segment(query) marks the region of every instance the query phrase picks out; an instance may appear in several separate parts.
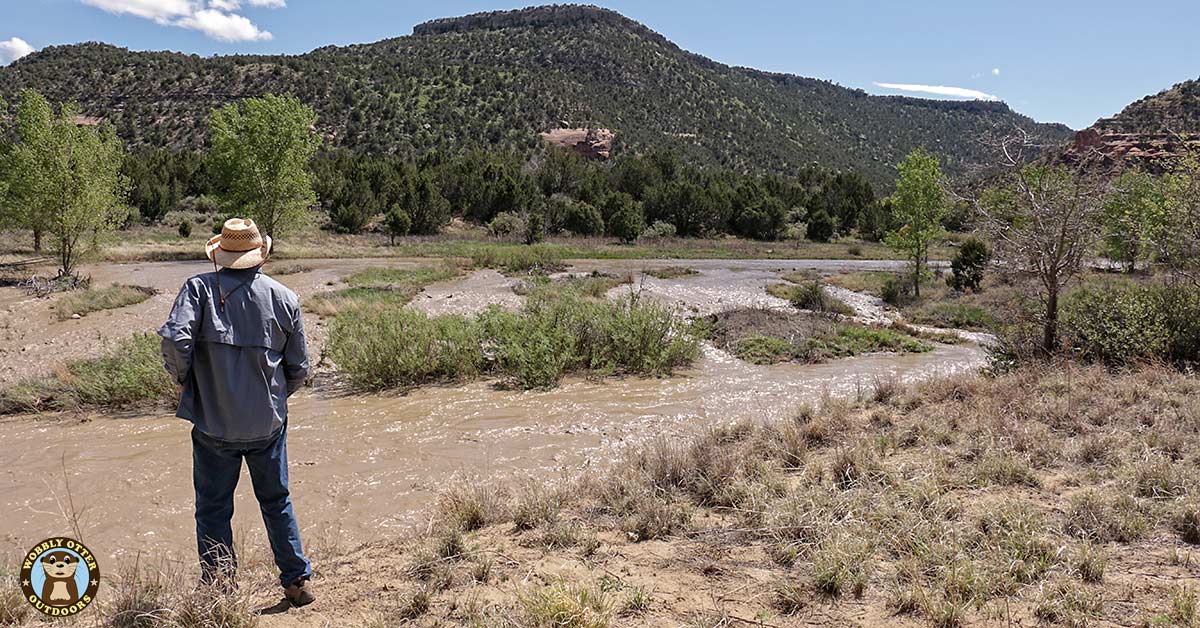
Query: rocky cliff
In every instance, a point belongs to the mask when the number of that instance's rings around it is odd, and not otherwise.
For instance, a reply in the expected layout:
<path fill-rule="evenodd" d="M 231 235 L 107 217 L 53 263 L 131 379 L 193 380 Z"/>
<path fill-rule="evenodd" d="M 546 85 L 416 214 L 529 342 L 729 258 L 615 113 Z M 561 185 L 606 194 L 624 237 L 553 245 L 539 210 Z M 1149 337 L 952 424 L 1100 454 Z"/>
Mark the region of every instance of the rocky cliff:
<path fill-rule="evenodd" d="M 1127 167 L 1136 166 L 1157 172 L 1163 170 L 1173 159 L 1190 151 L 1200 150 L 1200 81 L 1187 81 L 1132 103 L 1115 116 L 1098 120 L 1094 125 L 1077 133 L 1071 143 L 1059 157 L 1060 162 L 1082 167 L 1100 174 L 1113 174 Z"/>

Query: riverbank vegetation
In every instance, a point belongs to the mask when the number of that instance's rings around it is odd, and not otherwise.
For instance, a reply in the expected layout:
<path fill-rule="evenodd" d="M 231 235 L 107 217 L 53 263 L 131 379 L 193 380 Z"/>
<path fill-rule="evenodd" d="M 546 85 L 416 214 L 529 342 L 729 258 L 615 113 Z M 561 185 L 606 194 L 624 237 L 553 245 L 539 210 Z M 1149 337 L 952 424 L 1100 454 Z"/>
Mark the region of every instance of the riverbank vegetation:
<path fill-rule="evenodd" d="M 139 333 L 117 344 L 101 357 L 70 362 L 50 376 L 28 380 L 0 388 L 0 414 L 48 412 L 89 408 L 126 408 L 174 400 L 177 389 L 162 365 L 159 337 L 153 334 Z"/>
<path fill-rule="evenodd" d="M 995 621 L 1056 624 L 1195 625 L 1200 582 L 1195 569 L 1200 482 L 1196 470 L 1200 383 L 1169 369 L 1144 367 L 1118 374 L 1093 366 L 1071 372 L 1032 367 L 992 378 L 964 376 L 909 387 L 881 380 L 855 400 L 827 399 L 781 420 L 731 424 L 682 441 L 664 437 L 630 449 L 614 466 L 560 483 L 539 479 L 517 484 L 466 483 L 449 487 L 422 529 L 316 562 L 322 603 L 314 612 L 349 626 L 382 626 L 400 616 L 414 625 L 571 626 L 729 625 L 738 623 L 789 626 L 816 618 L 827 624 L 962 626 Z M 141 580 L 134 578 L 99 601 L 107 617 L 137 593 Z M 374 573 L 375 579 L 345 581 L 330 574 Z M 170 596 L 160 595 L 155 603 L 170 606 Z"/>
<path fill-rule="evenodd" d="M 156 293 L 154 289 L 142 286 L 114 284 L 103 288 L 89 288 L 85 290 L 72 292 L 59 298 L 54 305 L 55 314 L 59 321 L 84 316 L 93 312 L 119 308 L 143 302 Z"/>
<path fill-rule="evenodd" d="M 340 312 L 331 325 L 328 355 L 355 385 L 366 389 L 405 389 L 428 383 L 468 381 L 486 375 L 500 378 L 503 383 L 520 388 L 543 388 L 555 386 L 566 374 L 597 376 L 614 375 L 663 376 L 691 363 L 699 352 L 699 339 L 691 326 L 668 308 L 641 299 L 635 294 L 612 300 L 589 298 L 567 285 L 531 290 L 521 311 L 509 312 L 493 306 L 476 317 L 448 315 L 430 317 L 418 311 L 397 307 L 370 307 Z"/>
<path fill-rule="evenodd" d="M 318 293 L 305 302 L 305 309 L 321 316 L 334 316 L 343 311 L 374 305 L 400 307 L 411 301 L 419 292 L 430 284 L 450 280 L 464 275 L 464 268 L 448 263 L 442 265 L 412 268 L 374 268 L 358 272 L 346 277 L 344 281 L 349 287 L 337 290 Z"/>
<path fill-rule="evenodd" d="M 756 364 L 773 364 L 783 362 L 816 363 L 873 352 L 893 352 L 908 353 L 930 351 L 932 346 L 900 331 L 889 328 L 871 327 L 828 316 L 763 308 L 746 308 L 732 310 L 709 316 L 703 320 L 710 341 L 716 346 L 748 362 Z"/>

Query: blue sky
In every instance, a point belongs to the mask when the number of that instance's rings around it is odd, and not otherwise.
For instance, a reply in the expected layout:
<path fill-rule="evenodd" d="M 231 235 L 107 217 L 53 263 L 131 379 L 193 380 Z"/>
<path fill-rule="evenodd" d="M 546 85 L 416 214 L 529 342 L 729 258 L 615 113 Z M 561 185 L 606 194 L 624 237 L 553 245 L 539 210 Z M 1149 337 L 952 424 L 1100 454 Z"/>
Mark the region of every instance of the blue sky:
<path fill-rule="evenodd" d="M 993 96 L 1040 121 L 1058 121 L 1080 129 L 1141 97 L 1200 75 L 1200 48 L 1193 31 L 1200 18 L 1200 3 L 1183 0 L 1135 3 L 1104 0 L 910 1 L 906 2 L 742 0 L 734 3 L 700 0 L 598 1 L 655 29 L 685 48 L 726 63 L 821 78 L 872 92 L 927 95 L 948 90 L 912 91 L 914 87 L 957 88 L 949 92 Z M 369 42 L 410 33 L 412 25 L 431 18 L 524 6 L 479 0 L 428 2 L 389 0 L 0 0 L 0 61 L 48 45 L 98 40 L 138 50 L 170 49 L 206 55 L 233 53 L 300 53 L 325 45 Z"/>

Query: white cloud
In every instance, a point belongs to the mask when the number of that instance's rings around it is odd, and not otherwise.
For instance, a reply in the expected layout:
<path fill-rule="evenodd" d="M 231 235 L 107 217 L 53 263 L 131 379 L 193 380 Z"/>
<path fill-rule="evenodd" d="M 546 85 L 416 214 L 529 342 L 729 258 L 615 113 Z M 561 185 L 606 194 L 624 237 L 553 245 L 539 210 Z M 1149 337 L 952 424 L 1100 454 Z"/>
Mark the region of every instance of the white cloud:
<path fill-rule="evenodd" d="M 966 88 L 949 86 L 910 84 L 882 83 L 877 82 L 873 85 L 886 89 L 910 92 L 927 93 L 942 96 L 994 101 L 1000 99 L 993 95 L 976 90 Z"/>
<path fill-rule="evenodd" d="M 0 40 L 0 65 L 6 65 L 35 51 L 33 47 L 25 41 L 17 37 L 13 37 L 8 40 Z"/>
<path fill-rule="evenodd" d="M 127 14 L 151 20 L 161 25 L 181 27 L 199 31 L 212 38 L 228 42 L 247 41 L 267 41 L 273 38 L 271 33 L 261 29 L 247 18 L 234 12 L 241 7 L 242 0 L 80 0 L 85 4 L 119 15 Z M 285 0 L 246 0 L 252 7 L 279 8 L 287 6 Z"/>
<path fill-rule="evenodd" d="M 237 11 L 241 6 L 243 0 L 208 0 L 208 8 L 229 12 Z M 287 6 L 285 0 L 247 0 L 248 4 L 253 7 L 272 8 L 283 8 Z"/>
<path fill-rule="evenodd" d="M 998 76 L 1001 72 L 999 68 L 993 68 L 990 73 L 994 76 Z"/>
<path fill-rule="evenodd" d="M 161 24 L 168 24 L 171 20 L 188 15 L 195 11 L 196 7 L 195 3 L 189 0 L 82 0 L 83 3 L 114 14 L 128 14 L 154 21 Z"/>
<path fill-rule="evenodd" d="M 274 37 L 270 32 L 261 30 L 248 19 L 240 15 L 224 13 L 217 10 L 205 9 L 197 12 L 178 21 L 177 25 L 198 30 L 215 39 L 232 42 L 241 41 L 269 41 Z"/>

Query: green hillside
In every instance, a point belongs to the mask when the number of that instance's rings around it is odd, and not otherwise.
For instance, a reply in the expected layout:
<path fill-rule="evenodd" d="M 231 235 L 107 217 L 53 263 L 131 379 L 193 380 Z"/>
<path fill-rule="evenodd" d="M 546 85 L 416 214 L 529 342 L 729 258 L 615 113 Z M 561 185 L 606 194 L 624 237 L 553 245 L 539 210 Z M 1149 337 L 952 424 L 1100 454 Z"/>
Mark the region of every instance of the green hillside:
<path fill-rule="evenodd" d="M 1052 141 L 1065 140 L 1071 132 L 1061 125 L 1040 125 L 999 103 L 942 101 L 872 96 L 825 81 L 727 66 L 682 50 L 655 32 L 616 13 L 595 7 L 553 6 L 438 20 L 414 27 L 414 34 L 364 45 L 319 48 L 303 55 L 202 57 L 168 52 L 135 52 L 99 43 L 51 47 L 0 69 L 0 96 L 13 103 L 20 88 L 33 87 L 54 100 L 75 99 L 87 115 L 109 120 L 130 145 L 197 149 L 205 143 L 203 120 L 211 109 L 236 98 L 288 92 L 317 109 L 320 129 L 332 145 L 360 152 L 421 155 L 435 148 L 457 152 L 472 148 L 532 150 L 540 142 L 536 133 L 560 126 L 601 126 L 616 132 L 615 153 L 669 148 L 696 165 L 721 165 L 742 171 L 788 173 L 806 165 L 859 170 L 878 186 L 891 186 L 895 163 L 914 147 L 924 144 L 939 154 L 951 174 L 994 157 L 977 140 L 983 135 L 1022 126 Z"/>

